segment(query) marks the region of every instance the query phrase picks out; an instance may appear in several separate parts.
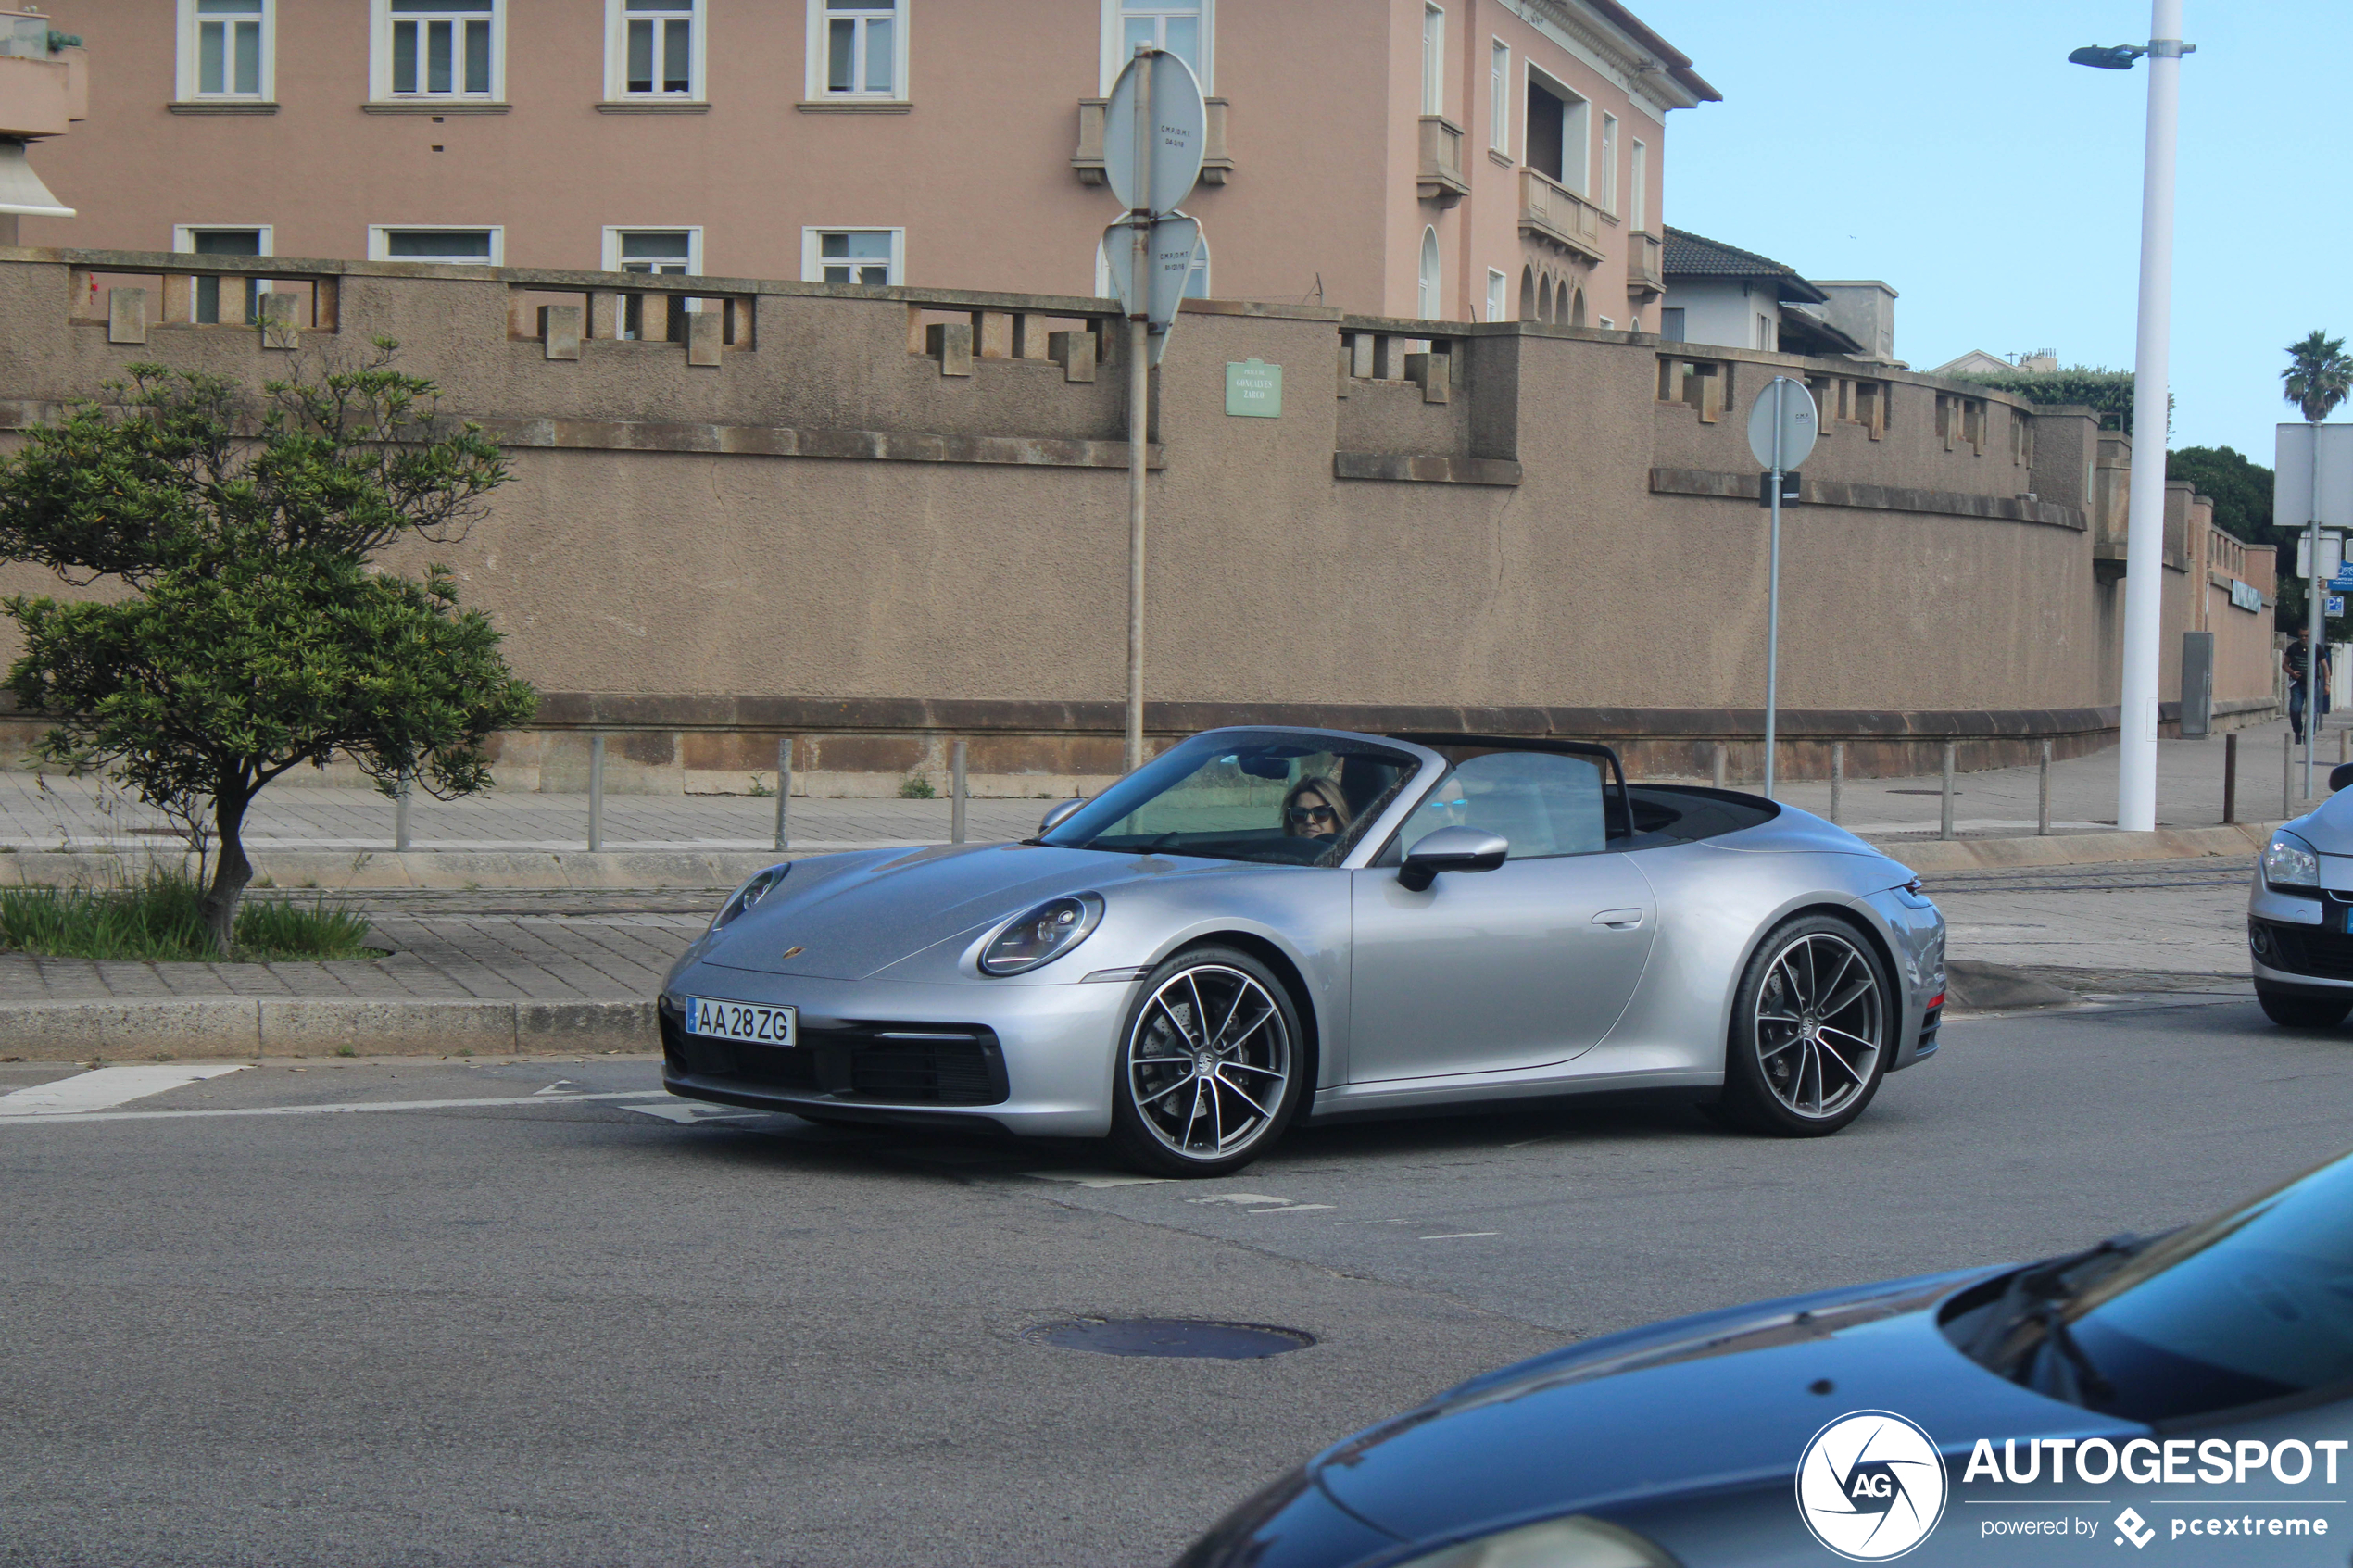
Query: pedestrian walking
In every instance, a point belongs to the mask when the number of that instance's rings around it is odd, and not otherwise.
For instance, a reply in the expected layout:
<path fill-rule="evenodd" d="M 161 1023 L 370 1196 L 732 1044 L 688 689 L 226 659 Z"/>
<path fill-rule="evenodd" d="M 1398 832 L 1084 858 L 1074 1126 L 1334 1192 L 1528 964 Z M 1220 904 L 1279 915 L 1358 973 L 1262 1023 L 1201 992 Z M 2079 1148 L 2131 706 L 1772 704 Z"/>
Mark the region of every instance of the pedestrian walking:
<path fill-rule="evenodd" d="M 2294 740 L 2299 745 L 2304 743 L 2308 694 L 2306 690 L 2308 636 L 2299 629 L 2283 653 L 2283 660 L 2289 683 L 2288 716 Z M 2331 660 L 2328 645 L 2324 643 L 2319 647 L 2317 671 L 2320 691 L 2314 712 L 2313 728 L 2316 734 L 2323 726 L 2330 709 Z"/>

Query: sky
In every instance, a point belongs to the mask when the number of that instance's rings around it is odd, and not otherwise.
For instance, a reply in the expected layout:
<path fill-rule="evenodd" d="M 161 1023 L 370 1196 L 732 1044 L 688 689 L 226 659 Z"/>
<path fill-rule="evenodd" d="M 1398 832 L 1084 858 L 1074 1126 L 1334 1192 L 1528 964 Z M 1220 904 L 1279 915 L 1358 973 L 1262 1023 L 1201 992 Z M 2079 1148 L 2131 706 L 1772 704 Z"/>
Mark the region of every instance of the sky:
<path fill-rule="evenodd" d="M 1882 279 L 1896 290 L 1894 354 L 1917 369 L 1931 369 L 1975 347 L 1999 356 L 2054 349 L 2062 364 L 2133 367 L 2147 88 L 2145 63 L 2121 73 L 2068 64 L 2072 47 L 2148 41 L 2147 0 L 1981 0 L 1975 5 L 1883 0 L 1630 0 L 1636 14 L 1683 52 L 1726 100 L 1669 115 L 1663 196 L 1667 223 L 1775 258 L 1815 279 Z M 2353 169 L 2336 139 L 2353 101 L 2353 2 L 2329 0 L 2184 0 L 2183 39 L 2198 47 L 2183 63 L 2170 382 L 2176 400 L 2172 445 L 2229 445 L 2271 467 L 2276 422 L 2301 418 L 2279 395 L 2284 345 L 2315 329 L 2353 339 Z"/>

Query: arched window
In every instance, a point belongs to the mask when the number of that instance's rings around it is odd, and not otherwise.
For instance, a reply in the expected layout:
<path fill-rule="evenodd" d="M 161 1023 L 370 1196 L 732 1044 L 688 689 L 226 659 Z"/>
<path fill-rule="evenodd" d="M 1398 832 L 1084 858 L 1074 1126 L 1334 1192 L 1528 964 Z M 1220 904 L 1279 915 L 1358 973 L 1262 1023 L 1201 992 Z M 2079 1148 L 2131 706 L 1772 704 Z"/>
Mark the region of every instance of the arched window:
<path fill-rule="evenodd" d="M 1517 320 L 1534 321 L 1540 319 L 1540 308 L 1538 301 L 1536 278 L 1531 266 L 1524 266 L 1520 286 Z"/>
<path fill-rule="evenodd" d="M 1441 310 L 1441 269 L 1439 243 L 1433 227 L 1427 227 L 1421 241 L 1416 317 L 1427 320 L 1439 318 Z"/>
<path fill-rule="evenodd" d="M 1588 325 L 1584 293 L 1580 288 L 1574 291 L 1570 297 L 1567 320 L 1569 325 L 1582 327 Z"/>

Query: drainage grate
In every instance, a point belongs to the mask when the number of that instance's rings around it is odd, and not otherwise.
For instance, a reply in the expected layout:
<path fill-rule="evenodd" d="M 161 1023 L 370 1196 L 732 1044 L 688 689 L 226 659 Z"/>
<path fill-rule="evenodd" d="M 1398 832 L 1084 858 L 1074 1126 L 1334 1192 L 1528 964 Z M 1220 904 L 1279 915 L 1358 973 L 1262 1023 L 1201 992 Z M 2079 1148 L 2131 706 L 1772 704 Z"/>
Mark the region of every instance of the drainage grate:
<path fill-rule="evenodd" d="M 1302 1331 L 1272 1326 L 1184 1319 L 1136 1318 L 1132 1319 L 1089 1319 L 1044 1324 L 1028 1330 L 1023 1336 L 1030 1342 L 1117 1356 L 1241 1360 L 1265 1358 L 1315 1345 L 1315 1336 Z"/>

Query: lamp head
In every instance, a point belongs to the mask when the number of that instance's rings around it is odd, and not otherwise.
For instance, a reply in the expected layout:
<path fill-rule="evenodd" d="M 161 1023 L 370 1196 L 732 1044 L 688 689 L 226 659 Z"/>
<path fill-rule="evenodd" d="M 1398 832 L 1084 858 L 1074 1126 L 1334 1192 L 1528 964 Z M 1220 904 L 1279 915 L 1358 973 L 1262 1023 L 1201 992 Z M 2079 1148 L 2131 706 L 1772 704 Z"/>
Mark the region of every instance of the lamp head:
<path fill-rule="evenodd" d="M 2073 50 L 2068 57 L 2070 63 L 2104 69 L 2130 70 L 2137 59 L 2148 52 L 2145 47 L 2130 44 L 2110 46 L 2087 45 Z"/>

